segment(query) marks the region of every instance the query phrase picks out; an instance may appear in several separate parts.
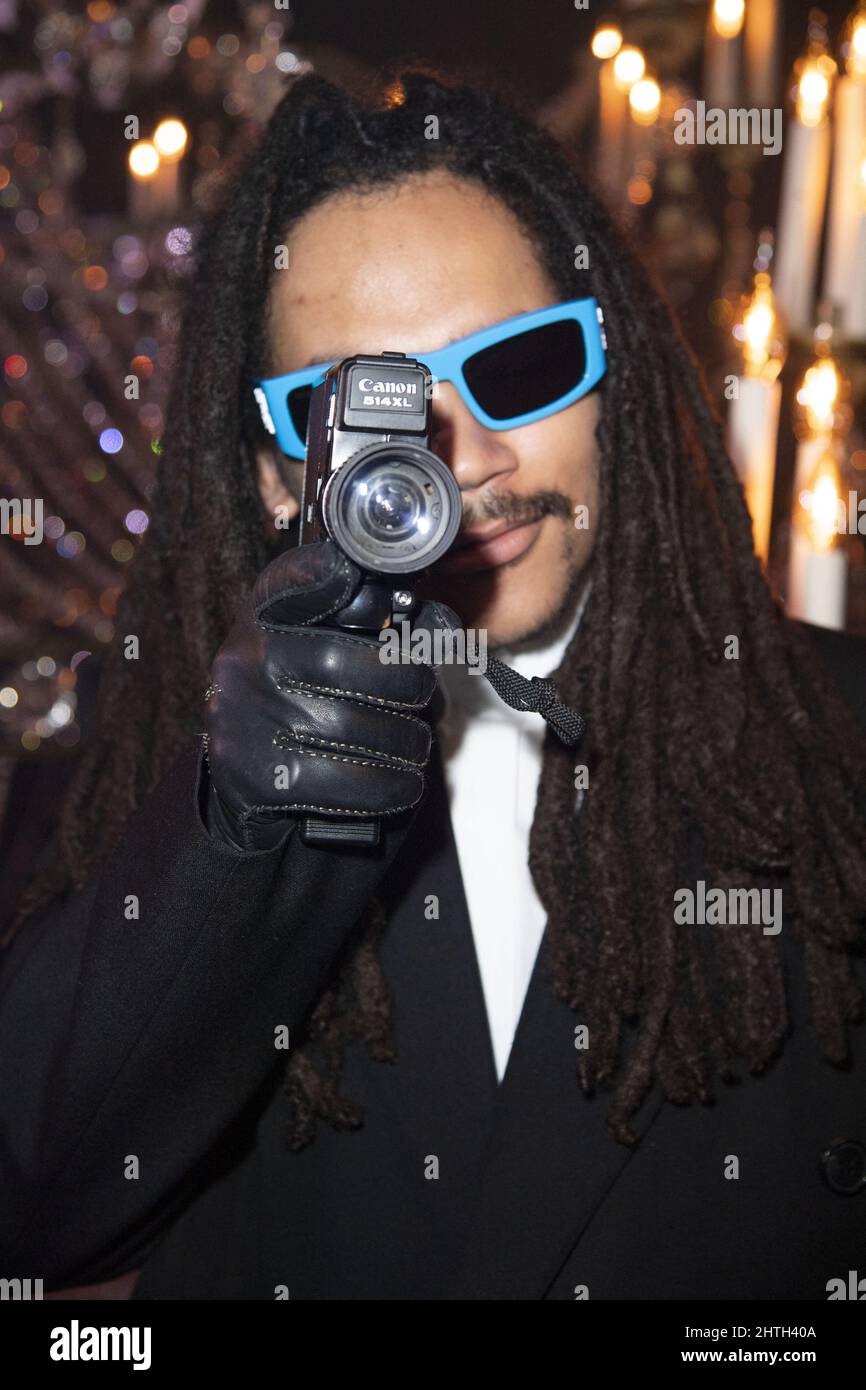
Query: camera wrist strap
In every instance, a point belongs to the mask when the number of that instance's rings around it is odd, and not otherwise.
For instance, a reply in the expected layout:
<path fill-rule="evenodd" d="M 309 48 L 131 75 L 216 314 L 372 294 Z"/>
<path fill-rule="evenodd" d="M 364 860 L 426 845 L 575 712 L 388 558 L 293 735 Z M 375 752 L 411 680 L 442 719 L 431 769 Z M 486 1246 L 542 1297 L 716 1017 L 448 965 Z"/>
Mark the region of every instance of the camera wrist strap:
<path fill-rule="evenodd" d="M 497 658 L 489 657 L 484 674 L 499 697 L 512 708 L 522 711 L 539 713 L 566 746 L 573 747 L 579 742 L 586 729 L 586 722 L 583 717 L 560 700 L 554 684 L 550 679 L 538 677 L 526 678 Z"/>

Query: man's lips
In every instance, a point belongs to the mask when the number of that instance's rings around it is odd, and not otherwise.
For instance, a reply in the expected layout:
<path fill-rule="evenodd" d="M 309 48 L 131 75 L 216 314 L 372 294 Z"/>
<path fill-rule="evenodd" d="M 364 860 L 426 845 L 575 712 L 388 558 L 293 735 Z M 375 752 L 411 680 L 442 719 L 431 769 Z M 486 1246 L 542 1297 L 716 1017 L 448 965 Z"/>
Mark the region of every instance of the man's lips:
<path fill-rule="evenodd" d="M 481 531 L 462 533 L 455 545 L 439 563 L 437 567 L 443 573 L 469 572 L 494 568 L 517 558 L 527 551 L 534 542 L 543 523 L 543 518 L 533 522 L 514 525 L 506 522 L 498 523 Z"/>

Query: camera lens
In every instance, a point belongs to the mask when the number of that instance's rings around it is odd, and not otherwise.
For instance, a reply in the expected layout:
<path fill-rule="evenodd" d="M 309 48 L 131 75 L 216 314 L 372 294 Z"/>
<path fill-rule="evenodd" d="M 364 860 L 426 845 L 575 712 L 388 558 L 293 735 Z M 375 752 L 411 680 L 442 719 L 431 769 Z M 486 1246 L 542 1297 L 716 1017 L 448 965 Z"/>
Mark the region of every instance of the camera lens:
<path fill-rule="evenodd" d="M 392 541 L 410 536 L 418 530 L 419 521 L 423 532 L 425 496 L 415 480 L 402 478 L 395 473 L 387 474 L 373 481 L 361 480 L 356 485 L 360 497 L 359 514 L 370 534 L 378 536 L 387 541 Z"/>
<path fill-rule="evenodd" d="M 411 573 L 430 566 L 446 552 L 456 538 L 462 514 L 461 494 L 448 467 L 424 446 L 403 442 L 396 444 L 374 444 L 360 451 L 329 478 L 321 499 L 322 515 L 327 532 L 351 559 L 364 569 L 389 573 Z"/>

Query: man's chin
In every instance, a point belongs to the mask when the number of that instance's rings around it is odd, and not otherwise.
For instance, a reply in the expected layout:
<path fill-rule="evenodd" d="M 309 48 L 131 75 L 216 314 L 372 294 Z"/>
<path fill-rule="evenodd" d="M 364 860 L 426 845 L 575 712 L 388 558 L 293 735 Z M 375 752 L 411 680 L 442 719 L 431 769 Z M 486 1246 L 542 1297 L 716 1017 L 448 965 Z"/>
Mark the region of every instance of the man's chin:
<path fill-rule="evenodd" d="M 435 596 L 453 609 L 459 616 L 464 628 L 485 632 L 488 649 L 511 648 L 520 644 L 554 639 L 560 629 L 568 625 L 575 609 L 576 595 L 554 595 L 544 608 L 524 608 L 519 604 L 510 604 L 503 600 L 487 605 L 468 602 L 466 593 L 449 593 L 439 590 Z"/>
<path fill-rule="evenodd" d="M 488 648 L 513 648 L 521 644 L 532 645 L 555 640 L 571 623 L 586 582 L 586 573 L 583 569 L 572 572 L 569 582 L 552 593 L 541 594 L 541 586 L 522 579 L 513 586 L 503 582 L 504 576 L 501 569 L 464 576 L 437 575 L 434 569 L 422 595 L 445 603 L 457 613 L 464 628 L 485 632 Z"/>

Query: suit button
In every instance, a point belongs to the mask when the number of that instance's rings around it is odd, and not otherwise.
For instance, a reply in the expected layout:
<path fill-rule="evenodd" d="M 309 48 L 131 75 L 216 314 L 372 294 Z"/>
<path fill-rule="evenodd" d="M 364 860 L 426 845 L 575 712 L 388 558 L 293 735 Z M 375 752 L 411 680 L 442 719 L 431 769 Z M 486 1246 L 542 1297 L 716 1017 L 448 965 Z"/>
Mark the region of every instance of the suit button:
<path fill-rule="evenodd" d="M 866 1148 L 857 1140 L 840 1140 L 833 1143 L 821 1156 L 821 1165 L 824 1177 L 831 1189 L 841 1194 L 852 1195 L 866 1186 Z"/>

